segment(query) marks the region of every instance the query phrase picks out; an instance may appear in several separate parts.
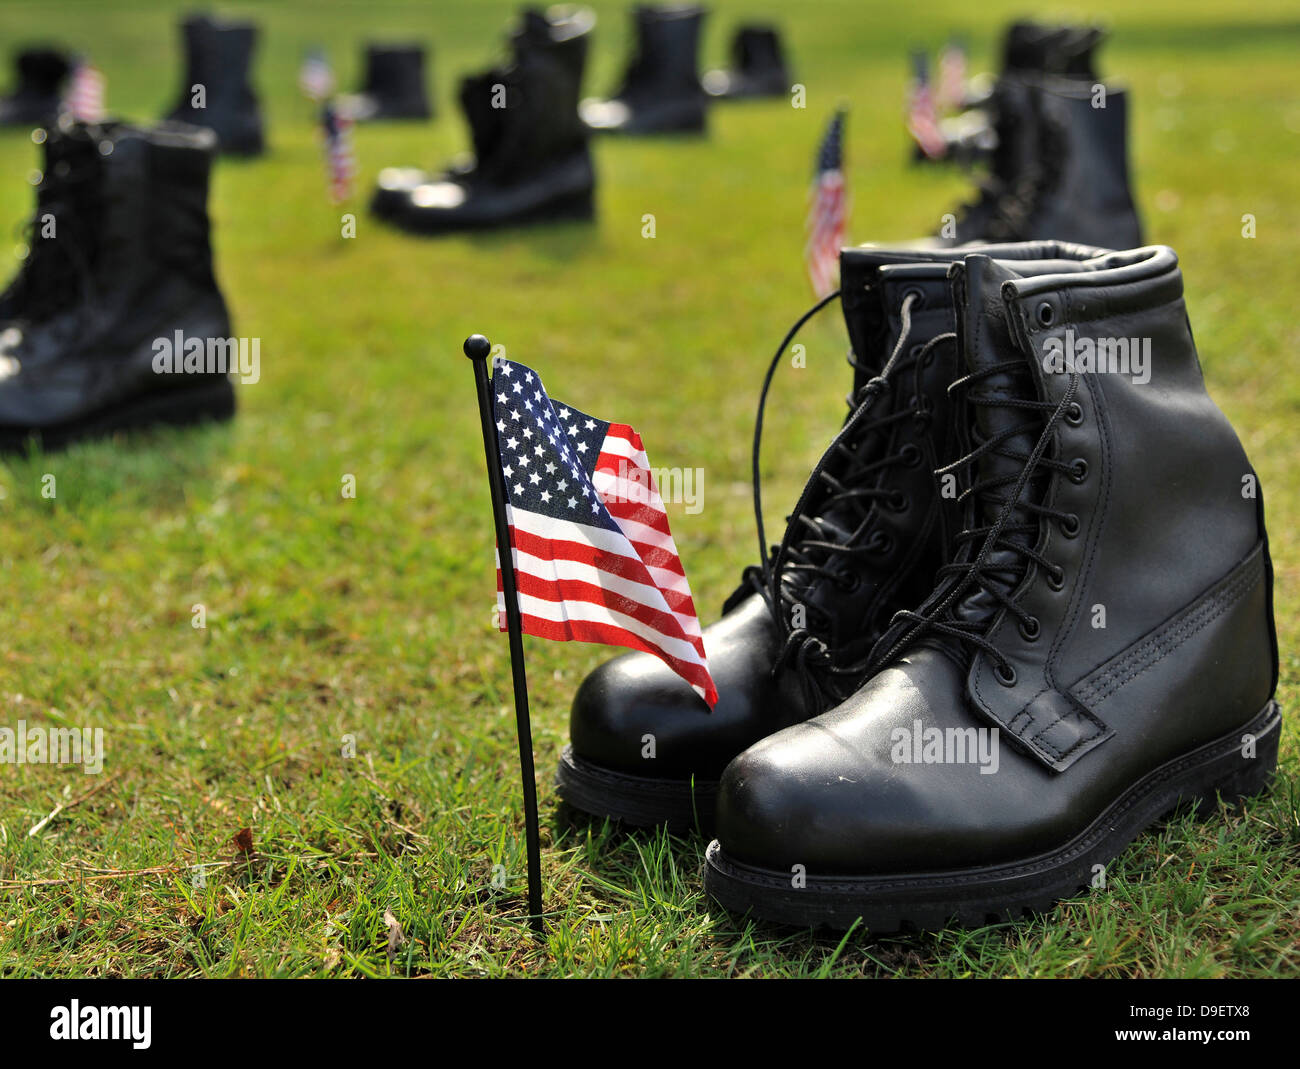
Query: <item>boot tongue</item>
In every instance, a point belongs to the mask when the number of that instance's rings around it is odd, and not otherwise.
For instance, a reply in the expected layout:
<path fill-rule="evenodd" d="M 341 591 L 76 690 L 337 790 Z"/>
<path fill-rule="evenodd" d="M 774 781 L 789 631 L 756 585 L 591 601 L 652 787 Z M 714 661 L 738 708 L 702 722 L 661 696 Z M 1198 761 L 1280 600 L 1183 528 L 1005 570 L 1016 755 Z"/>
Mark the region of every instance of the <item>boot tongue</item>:
<path fill-rule="evenodd" d="M 1000 289 L 1005 281 L 1019 277 L 1015 272 L 982 254 L 965 257 L 965 303 L 961 310 L 962 354 L 968 373 L 977 373 L 1008 362 L 1020 361 L 1024 368 L 999 371 L 969 385 L 966 397 L 1014 401 L 1037 400 L 1030 362 L 1013 340 Z M 971 476 L 976 483 L 1005 478 L 1006 482 L 980 493 L 974 507 L 974 526 L 986 527 L 996 523 L 1025 463 L 1002 454 L 1029 455 L 1037 442 L 1043 422 L 1032 411 L 1010 405 L 968 404 L 968 424 L 971 437 L 970 448 L 1019 426 L 1026 428 L 980 458 Z M 1006 593 L 1014 589 L 1023 573 L 1026 560 L 1012 549 L 994 549 L 979 584 L 953 609 L 955 617 L 966 620 L 988 621 L 1000 606 L 982 587 L 996 586 Z M 1016 500 L 1025 502 L 1042 500 L 1044 476 L 1036 475 L 1027 481 Z M 1036 535 L 1014 532 L 1004 534 L 1002 541 L 1032 547 Z M 1011 512 L 1008 527 L 1031 520 L 1033 514 L 1018 508 Z M 971 540 L 968 559 L 975 559 L 982 547 L 982 540 Z"/>
<path fill-rule="evenodd" d="M 897 257 L 886 253 L 875 258 L 869 250 L 854 249 L 851 256 L 841 255 L 843 313 L 858 366 L 854 374 L 854 398 L 869 379 L 879 374 L 899 337 L 898 307 L 887 307 L 881 287 L 866 285 L 878 267 L 897 261 Z M 810 502 L 804 516 L 817 522 L 816 532 L 805 526 L 793 533 L 792 548 L 809 539 L 842 545 L 858 543 L 872 502 L 851 499 L 827 503 L 833 491 L 823 484 Z M 842 600 L 854 598 L 817 576 L 810 583 L 807 576 L 796 570 L 782 576 L 781 589 L 789 601 L 802 603 L 826 616 L 826 624 L 813 629 L 838 646 L 831 622 L 844 615 L 837 606 Z M 830 461 L 826 473 L 847 486 L 857 485 L 860 468 L 880 458 L 888 444 L 889 431 L 870 431 L 856 435 L 856 440 L 846 443 L 853 448 L 853 456 L 839 455 Z M 876 414 L 885 415 L 898 400 L 906 400 L 906 386 L 897 381 L 889 392 L 875 400 Z M 830 563 L 837 555 L 832 551 L 814 550 L 802 554 L 817 563 Z M 926 341 L 914 326 L 910 344 Z"/>

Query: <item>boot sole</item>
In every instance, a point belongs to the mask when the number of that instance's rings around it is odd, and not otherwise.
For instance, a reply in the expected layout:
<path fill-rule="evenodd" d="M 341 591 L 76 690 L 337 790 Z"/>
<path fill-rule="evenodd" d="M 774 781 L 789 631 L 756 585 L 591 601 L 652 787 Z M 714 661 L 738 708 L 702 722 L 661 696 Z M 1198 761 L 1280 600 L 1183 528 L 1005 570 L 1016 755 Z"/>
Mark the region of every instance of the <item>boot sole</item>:
<path fill-rule="evenodd" d="M 0 453 L 22 453 L 33 441 L 45 452 L 59 451 L 78 441 L 106 436 L 120 430 L 128 430 L 160 425 L 187 426 L 207 421 L 226 421 L 233 417 L 235 410 L 234 390 L 229 380 L 224 379 L 183 390 L 175 390 L 133 398 L 112 408 L 101 410 L 75 422 L 44 428 L 0 428 Z"/>
<path fill-rule="evenodd" d="M 666 826 L 670 831 L 685 832 L 695 828 L 711 828 L 718 787 L 718 780 L 677 781 L 627 775 L 592 764 L 575 755 L 570 745 L 563 749 L 555 779 L 557 789 L 564 801 L 574 808 L 594 816 L 611 819 L 639 827 Z"/>
<path fill-rule="evenodd" d="M 457 218 L 440 215 L 424 215 L 399 207 L 381 207 L 372 201 L 372 212 L 389 224 L 410 233 L 431 237 L 446 234 L 498 230 L 512 227 L 576 221 L 587 222 L 594 220 L 595 212 L 593 191 L 586 191 L 556 198 L 510 216 L 489 219 Z"/>
<path fill-rule="evenodd" d="M 1091 885 L 1096 865 L 1108 863 L 1161 816 L 1195 804 L 1203 820 L 1217 811 L 1217 799 L 1232 803 L 1266 790 L 1276 766 L 1281 717 L 1276 701 L 1270 701 L 1251 723 L 1153 771 L 1127 791 L 1074 840 L 1051 853 L 1002 865 L 907 876 L 806 876 L 805 888 L 791 886 L 791 873 L 755 867 L 728 858 L 716 839 L 707 848 L 704 881 L 706 892 L 727 909 L 740 915 L 751 910 L 757 918 L 786 925 L 846 930 L 860 920 L 869 931 L 881 933 L 983 926 L 1050 910 L 1055 903 Z M 1256 758 L 1241 756 L 1241 737 L 1248 732 L 1256 737 Z"/>

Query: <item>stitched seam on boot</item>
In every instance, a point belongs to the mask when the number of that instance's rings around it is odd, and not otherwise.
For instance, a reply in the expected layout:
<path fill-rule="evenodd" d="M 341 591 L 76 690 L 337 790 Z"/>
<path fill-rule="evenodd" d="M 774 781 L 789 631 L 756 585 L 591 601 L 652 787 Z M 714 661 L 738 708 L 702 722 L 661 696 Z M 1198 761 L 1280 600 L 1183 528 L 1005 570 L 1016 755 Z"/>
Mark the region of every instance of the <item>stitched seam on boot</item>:
<path fill-rule="evenodd" d="M 1115 660 L 1087 679 L 1075 695 L 1083 702 L 1103 702 L 1133 679 L 1166 657 L 1186 641 L 1232 608 L 1258 585 L 1263 578 L 1262 559 L 1256 550 L 1235 575 L 1230 575 L 1200 599 L 1178 619 L 1167 623 L 1123 653 Z"/>

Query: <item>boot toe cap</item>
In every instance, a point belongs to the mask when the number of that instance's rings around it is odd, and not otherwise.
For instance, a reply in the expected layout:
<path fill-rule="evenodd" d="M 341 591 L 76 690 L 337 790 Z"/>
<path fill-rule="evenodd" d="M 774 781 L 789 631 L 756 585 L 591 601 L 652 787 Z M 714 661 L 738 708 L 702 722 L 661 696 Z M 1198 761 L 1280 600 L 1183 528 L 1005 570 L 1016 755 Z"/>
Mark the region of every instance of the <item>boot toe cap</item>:
<path fill-rule="evenodd" d="M 571 709 L 571 739 L 576 756 L 604 768 L 632 775 L 679 779 L 695 776 L 716 780 L 730 759 L 764 734 L 796 718 L 771 676 L 774 638 L 769 614 L 761 598 L 754 596 L 705 631 L 704 642 L 719 699 L 712 712 L 698 694 L 657 657 L 638 652 L 622 655 L 596 669 L 580 686 Z"/>

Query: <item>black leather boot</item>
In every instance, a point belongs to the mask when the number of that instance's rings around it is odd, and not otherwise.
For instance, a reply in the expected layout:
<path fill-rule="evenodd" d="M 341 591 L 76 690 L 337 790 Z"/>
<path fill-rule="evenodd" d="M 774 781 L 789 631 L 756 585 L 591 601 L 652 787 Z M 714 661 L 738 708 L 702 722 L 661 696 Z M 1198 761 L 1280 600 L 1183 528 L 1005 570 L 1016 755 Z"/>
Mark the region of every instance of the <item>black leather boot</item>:
<path fill-rule="evenodd" d="M 59 242 L 60 235 L 76 238 L 79 258 L 89 267 L 97 255 L 94 221 L 100 209 L 99 198 L 100 156 L 98 150 L 101 127 L 88 127 L 65 118 L 36 132 L 33 137 L 42 147 L 43 158 L 35 212 L 27 228 L 29 248 L 22 266 L 0 296 L 0 330 L 15 322 L 21 324 L 59 306 L 66 296 L 66 281 L 78 263 Z"/>
<path fill-rule="evenodd" d="M 233 414 L 233 387 L 224 372 L 211 370 L 217 361 L 232 361 L 229 318 L 213 274 L 206 202 L 215 135 L 188 125 L 165 123 L 150 131 L 119 124 L 75 127 L 53 142 L 71 163 L 60 194 L 68 208 L 56 211 L 57 239 L 36 243 L 22 277 L 18 319 L 0 332 L 0 451 L 20 450 L 33 438 L 46 450 L 122 428 L 158 423 L 184 424 Z M 177 335 L 201 347 L 197 358 L 176 346 Z M 170 367 L 158 368 L 163 350 L 176 356 Z M 93 155 L 82 151 L 87 138 L 94 147 Z"/>
<path fill-rule="evenodd" d="M 220 22 L 202 15 L 188 17 L 182 24 L 186 69 L 178 102 L 166 118 L 212 129 L 216 135 L 220 152 L 237 155 L 259 155 L 265 150 L 263 126 L 258 100 L 251 83 L 251 70 L 257 39 L 257 27 L 251 22 Z M 204 107 L 195 106 L 195 86 L 203 86 Z"/>
<path fill-rule="evenodd" d="M 609 100 L 589 99 L 581 103 L 583 121 L 597 131 L 634 134 L 703 132 L 706 124 L 706 95 L 700 83 L 697 59 L 704 9 L 693 5 L 655 7 L 646 5 L 634 8 L 636 48 L 620 90 Z"/>
<path fill-rule="evenodd" d="M 434 177 L 416 169 L 392 168 L 381 171 L 371 210 L 405 230 L 431 234 L 540 222 L 592 219 L 595 176 L 588 148 L 588 132 L 577 116 L 581 59 L 574 56 L 586 47 L 568 36 L 554 48 L 541 46 L 535 38 L 515 37 L 516 59 L 511 67 L 464 79 L 460 101 L 470 122 L 475 158 Z"/>
<path fill-rule="evenodd" d="M 647 654 L 627 653 L 598 668 L 577 690 L 570 717 L 571 744 L 563 754 L 556 779 L 561 796 L 578 810 L 641 825 L 665 823 L 677 829 L 710 824 L 719 775 L 730 759 L 755 740 L 819 712 L 853 691 L 864 676 L 868 651 L 895 611 L 919 600 L 931 586 L 956 522 L 955 499 L 941 497 L 931 471 L 956 455 L 946 390 L 956 373 L 947 265 L 962 255 L 938 250 L 860 248 L 841 252 L 842 304 L 855 369 L 850 418 L 812 476 L 782 541 L 763 567 L 750 567 L 719 621 L 705 629 L 705 643 L 720 699 L 712 714 L 680 679 Z M 1016 247 L 1008 253 L 1031 261 L 1049 257 L 1063 270 L 1097 251 L 1044 243 Z"/>
<path fill-rule="evenodd" d="M 17 82 L 12 92 L 0 99 L 0 126 L 39 126 L 53 124 L 60 110 L 62 89 L 72 69 L 70 59 L 59 50 L 45 48 L 20 51 L 15 58 Z"/>
<path fill-rule="evenodd" d="M 557 6 L 543 11 L 529 7 L 522 12 L 518 23 L 511 32 L 510 38 L 515 57 L 528 50 L 539 50 L 557 62 L 576 87 L 575 94 L 580 96 L 592 30 L 596 21 L 595 13 L 589 8 L 573 6 Z"/>
<path fill-rule="evenodd" d="M 1280 723 L 1271 573 L 1259 486 L 1238 438 L 1205 390 L 1183 299 L 1181 275 L 1172 249 L 1153 247 L 1103 256 L 1082 273 L 1026 277 L 1008 262 L 971 254 L 952 274 L 965 376 L 954 385 L 967 453 L 948 470 L 964 475 L 964 522 L 955 557 L 926 601 L 897 617 L 872 654 L 880 670 L 849 700 L 824 715 L 771 736 L 737 757 L 724 773 L 717 804 L 717 839 L 707 851 L 706 888 L 724 906 L 776 921 L 888 930 L 1019 917 L 1089 885 L 1141 830 L 1177 807 L 1195 803 L 1212 815 L 1216 797 L 1232 800 L 1264 789 L 1275 766 Z"/>
<path fill-rule="evenodd" d="M 965 209 L 959 227 L 969 236 L 958 241 L 992 239 L 984 231 L 999 197 L 1013 190 L 1017 181 L 1029 172 L 1035 160 L 1037 119 L 1029 99 L 1030 87 L 1048 77 L 1073 83 L 1072 90 L 1089 93 L 1100 80 L 1096 70 L 1095 51 L 1106 36 L 1099 28 L 1083 26 L 1049 26 L 1026 21 L 1013 23 L 1004 38 L 1002 72 L 988 90 L 972 96 L 961 115 L 941 121 L 949 149 L 940 159 L 952 159 L 965 164 L 991 160 L 990 173 L 981 184 L 979 201 Z M 1020 160 L 1019 164 L 1009 167 L 1007 162 Z M 920 152 L 918 161 L 928 159 Z"/>
<path fill-rule="evenodd" d="M 729 99 L 739 99 L 765 97 L 781 97 L 789 92 L 792 80 L 785 62 L 778 31 L 774 25 L 751 25 L 738 28 L 732 43 L 733 69 L 708 71 L 703 78 L 704 89 L 710 96 Z"/>
<path fill-rule="evenodd" d="M 362 87 L 355 93 L 342 98 L 339 103 L 342 112 L 355 121 L 384 120 L 426 120 L 432 117 L 433 109 L 426 88 L 425 51 L 423 45 L 389 45 L 369 44 L 365 52 L 365 73 Z"/>
<path fill-rule="evenodd" d="M 1050 79 L 1038 84 L 1007 85 L 1031 117 L 1023 126 L 1032 132 L 1013 135 L 1012 152 L 1023 169 L 1013 182 L 998 184 L 1004 191 L 985 196 L 963 215 L 952 243 L 972 240 L 1002 242 L 1050 238 L 1111 248 L 1133 248 L 1141 243 L 1141 229 L 1130 188 L 1127 149 L 1127 92 L 1113 88 L 1106 91 L 1104 107 L 1093 107 L 1093 93 L 1071 80 Z"/>

